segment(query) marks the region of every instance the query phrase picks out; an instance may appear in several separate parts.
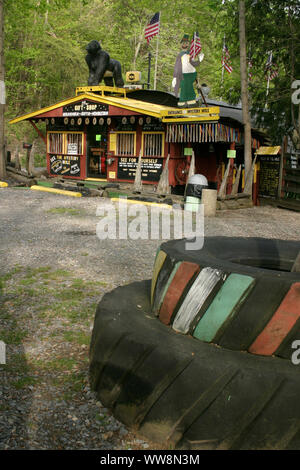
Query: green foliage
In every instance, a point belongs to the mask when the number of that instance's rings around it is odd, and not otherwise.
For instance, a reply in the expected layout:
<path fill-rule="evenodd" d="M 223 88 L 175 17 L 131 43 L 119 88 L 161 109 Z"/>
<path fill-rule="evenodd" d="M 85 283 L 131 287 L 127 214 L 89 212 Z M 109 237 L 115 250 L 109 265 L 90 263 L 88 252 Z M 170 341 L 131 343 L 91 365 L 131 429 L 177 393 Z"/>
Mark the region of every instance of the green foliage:
<path fill-rule="evenodd" d="M 123 75 L 129 70 L 141 70 L 143 82 L 147 82 L 148 72 L 148 53 L 152 53 L 151 85 L 153 85 L 154 59 L 156 48 L 156 37 L 148 45 L 144 37 L 145 26 L 156 11 L 161 11 L 161 30 L 159 38 L 159 49 L 157 89 L 170 92 L 175 60 L 180 48 L 180 39 L 186 32 L 191 37 L 195 29 L 199 31 L 205 57 L 199 68 L 198 75 L 201 83 L 206 83 L 211 89 L 211 96 L 237 103 L 240 98 L 239 40 L 238 31 L 238 0 L 191 0 L 185 3 L 178 0 L 113 0 L 21 0 L 17 2 L 5 2 L 5 55 L 7 100 L 8 104 L 7 117 L 11 118 L 73 96 L 75 87 L 87 84 L 88 70 L 85 60 L 85 47 L 90 40 L 95 39 L 100 41 L 104 49 L 121 62 Z M 271 125 L 273 134 L 280 140 L 283 133 L 292 126 L 290 99 L 291 92 L 290 87 L 292 81 L 300 77 L 300 64 L 297 60 L 300 50 L 299 0 L 246 0 L 246 24 L 248 48 L 252 55 L 253 65 L 253 81 L 248 85 L 253 112 L 263 126 Z M 266 90 L 264 67 L 270 50 L 274 52 L 274 58 L 279 68 L 279 76 L 271 81 L 267 113 L 264 109 Z M 8 128 L 8 140 L 26 138 L 32 140 L 36 135 L 34 130 L 25 123 Z M 221 61 L 224 33 L 232 62 L 233 72 L 230 76 L 225 70 L 223 84 L 221 82 L 222 72 Z M 276 124 L 281 123 L 281 130 Z"/>
<path fill-rule="evenodd" d="M 300 77 L 300 64 L 297 60 L 300 54 L 300 11 L 299 2 L 295 0 L 246 0 L 246 23 L 247 53 L 252 59 L 252 73 L 253 79 L 249 83 L 249 94 L 252 118 L 256 120 L 256 126 L 267 129 L 273 143 L 281 145 L 283 136 L 291 133 L 296 124 L 296 119 L 292 120 L 293 114 L 297 112 L 291 102 L 291 85 L 294 80 Z M 229 49 L 234 66 L 237 70 L 224 84 L 223 96 L 229 101 L 238 102 L 240 95 L 239 58 L 239 35 L 238 14 L 239 0 L 225 0 L 222 11 L 217 24 L 219 35 L 226 33 L 226 42 Z M 269 92 L 267 96 L 267 77 L 265 67 L 270 51 L 273 53 L 273 62 L 278 66 L 278 76 L 271 80 Z"/>

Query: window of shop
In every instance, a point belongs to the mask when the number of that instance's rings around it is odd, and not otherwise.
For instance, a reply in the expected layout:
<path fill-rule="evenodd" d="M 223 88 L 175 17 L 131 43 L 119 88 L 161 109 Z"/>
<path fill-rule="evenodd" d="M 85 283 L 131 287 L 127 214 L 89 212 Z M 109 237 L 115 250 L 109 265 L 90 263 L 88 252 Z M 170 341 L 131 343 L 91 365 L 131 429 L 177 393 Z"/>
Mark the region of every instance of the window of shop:
<path fill-rule="evenodd" d="M 48 153 L 56 154 L 75 155 L 82 155 L 83 151 L 83 133 L 69 132 L 48 132 L 48 143 L 47 147 L 48 149 Z"/>
<path fill-rule="evenodd" d="M 135 133 L 125 132 L 119 132 L 121 133 L 117 133 L 117 155 L 124 156 L 135 155 L 135 138 L 136 134 Z"/>
<path fill-rule="evenodd" d="M 164 148 L 163 150 L 164 144 L 164 137 L 163 139 L 164 133 L 160 133 L 156 132 L 158 133 L 143 133 L 143 156 L 162 157 L 164 154 Z"/>

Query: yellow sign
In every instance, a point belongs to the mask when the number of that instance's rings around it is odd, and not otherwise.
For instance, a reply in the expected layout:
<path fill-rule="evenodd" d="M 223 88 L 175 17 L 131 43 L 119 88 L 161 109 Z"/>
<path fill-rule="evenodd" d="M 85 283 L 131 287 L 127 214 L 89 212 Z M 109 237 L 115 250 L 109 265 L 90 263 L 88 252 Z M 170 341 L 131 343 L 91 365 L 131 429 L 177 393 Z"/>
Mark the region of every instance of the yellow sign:
<path fill-rule="evenodd" d="M 218 121 L 220 116 L 220 108 L 216 106 L 217 107 L 184 108 L 186 109 L 163 110 L 161 111 L 162 121 L 165 122 L 181 122 L 186 121 L 195 122 L 199 121 L 203 122 L 208 121 Z"/>
<path fill-rule="evenodd" d="M 116 173 L 114 172 L 109 172 L 109 178 L 114 179 L 116 178 Z"/>
<path fill-rule="evenodd" d="M 272 147 L 261 146 L 256 152 L 257 155 L 276 155 L 280 152 L 281 148 L 280 146 L 276 146 Z"/>
<path fill-rule="evenodd" d="M 161 110 L 161 115 L 164 116 L 168 116 L 172 117 L 177 116 L 200 115 L 207 114 L 205 115 L 218 114 L 219 114 L 220 110 L 221 109 L 217 106 L 215 107 L 207 107 L 187 108 L 162 111 Z"/>
<path fill-rule="evenodd" d="M 116 152 L 116 142 L 117 138 L 116 134 L 112 133 L 110 133 L 109 146 L 110 144 L 110 151 Z"/>

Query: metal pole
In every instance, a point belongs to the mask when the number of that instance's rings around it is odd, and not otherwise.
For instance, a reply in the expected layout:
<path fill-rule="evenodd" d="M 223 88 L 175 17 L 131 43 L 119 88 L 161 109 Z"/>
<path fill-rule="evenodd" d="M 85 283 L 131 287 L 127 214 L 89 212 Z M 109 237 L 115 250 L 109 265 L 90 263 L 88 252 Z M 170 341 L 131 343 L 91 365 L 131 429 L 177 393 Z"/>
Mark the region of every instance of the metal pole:
<path fill-rule="evenodd" d="M 159 42 L 159 32 L 157 35 L 156 50 L 155 61 L 155 65 L 154 82 L 154 90 L 156 90 L 157 76 L 158 59 Z"/>
<path fill-rule="evenodd" d="M 267 109 L 268 108 L 267 99 L 269 93 L 270 83 L 270 69 L 269 67 L 268 72 L 267 87 L 266 94 L 266 98 L 265 109 Z M 271 50 L 270 57 L 270 66 L 269 66 L 270 68 L 272 63 L 273 57 L 272 51 Z"/>
<path fill-rule="evenodd" d="M 224 74 L 224 57 L 225 41 L 225 33 L 224 35 L 223 43 L 222 58 L 222 69 L 221 86 L 221 92 L 223 92 L 223 88 Z M 222 95 L 220 99 L 222 100 Z"/>
<path fill-rule="evenodd" d="M 151 59 L 152 57 L 151 52 L 149 52 L 148 57 L 148 79 L 147 88 L 150 89 L 150 85 L 151 71 Z"/>

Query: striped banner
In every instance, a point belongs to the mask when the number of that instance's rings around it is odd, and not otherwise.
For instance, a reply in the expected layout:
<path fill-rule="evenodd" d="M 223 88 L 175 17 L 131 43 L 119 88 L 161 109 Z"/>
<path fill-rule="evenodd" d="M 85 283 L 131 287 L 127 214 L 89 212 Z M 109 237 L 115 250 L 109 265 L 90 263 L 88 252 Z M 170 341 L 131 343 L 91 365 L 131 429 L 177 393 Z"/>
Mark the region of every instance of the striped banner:
<path fill-rule="evenodd" d="M 202 143 L 211 142 L 233 142 L 241 144 L 242 142 L 242 136 L 240 130 L 218 123 L 209 123 L 177 124 L 167 124 L 166 141 L 170 143 L 183 142 L 198 142 Z M 255 143 L 258 142 L 254 139 Z"/>

